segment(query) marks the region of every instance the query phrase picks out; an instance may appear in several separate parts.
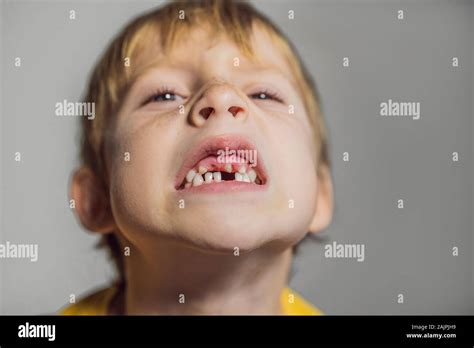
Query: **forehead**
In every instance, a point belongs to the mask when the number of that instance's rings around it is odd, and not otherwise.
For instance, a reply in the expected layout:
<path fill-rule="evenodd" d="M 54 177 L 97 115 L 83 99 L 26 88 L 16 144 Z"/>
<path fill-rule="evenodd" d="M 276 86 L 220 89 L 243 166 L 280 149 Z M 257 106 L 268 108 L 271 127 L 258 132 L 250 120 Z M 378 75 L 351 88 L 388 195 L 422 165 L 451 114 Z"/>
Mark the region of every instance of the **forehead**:
<path fill-rule="evenodd" d="M 234 71 L 252 72 L 258 70 L 276 73 L 288 79 L 292 84 L 296 85 L 291 68 L 291 63 L 277 43 L 273 35 L 260 26 L 254 24 L 249 39 L 251 54 L 247 54 L 224 32 L 216 34 L 216 29 L 206 25 L 191 28 L 180 33 L 173 44 L 166 48 L 161 44 L 164 40 L 157 31 L 150 33 L 148 39 L 143 38 L 135 55 L 132 75 L 135 80 L 150 69 L 165 65 L 169 67 L 184 69 L 193 72 L 197 72 L 204 76 L 225 77 Z"/>

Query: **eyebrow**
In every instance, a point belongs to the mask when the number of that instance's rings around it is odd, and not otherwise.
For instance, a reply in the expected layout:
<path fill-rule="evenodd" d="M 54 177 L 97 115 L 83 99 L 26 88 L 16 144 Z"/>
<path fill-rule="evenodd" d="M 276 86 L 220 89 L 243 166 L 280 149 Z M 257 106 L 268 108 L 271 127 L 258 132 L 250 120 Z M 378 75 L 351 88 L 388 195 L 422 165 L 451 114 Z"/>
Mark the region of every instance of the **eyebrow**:
<path fill-rule="evenodd" d="M 163 56 L 153 60 L 152 62 L 144 66 L 139 66 L 139 68 L 134 70 L 131 75 L 128 82 L 129 88 L 133 86 L 140 78 L 146 75 L 151 71 L 159 69 L 160 66 L 165 62 L 167 62 L 168 58 L 164 56 Z"/>
<path fill-rule="evenodd" d="M 178 72 L 178 71 L 187 73 L 188 74 L 192 73 L 191 69 L 186 69 L 181 66 L 181 67 L 170 65 L 166 66 L 162 66 L 163 62 L 168 62 L 166 57 L 160 57 L 159 59 L 155 59 L 152 63 L 148 64 L 145 66 L 140 67 L 133 72 L 127 83 L 127 94 L 128 94 L 138 87 L 135 86 L 143 79 L 152 72 L 156 71 L 165 70 Z"/>
<path fill-rule="evenodd" d="M 153 60 L 152 62 L 138 69 L 132 74 L 128 84 L 128 90 L 131 90 L 137 83 L 142 78 L 153 71 L 157 71 L 161 69 L 185 71 L 187 73 L 195 73 L 194 69 L 186 68 L 185 64 L 170 64 L 169 57 L 163 56 Z M 273 75 L 289 83 L 292 88 L 296 90 L 298 89 L 296 82 L 291 76 L 289 76 L 276 66 L 268 66 L 260 64 L 253 64 L 253 66 L 247 68 L 243 68 L 244 72 L 252 73 L 253 76 L 258 75 L 264 76 Z M 166 62 L 168 66 L 161 66 Z"/>
<path fill-rule="evenodd" d="M 254 74 L 265 75 L 276 75 L 280 78 L 286 81 L 295 89 L 297 89 L 297 85 L 295 80 L 290 76 L 289 76 L 279 69 L 275 67 L 265 67 L 258 68 L 250 69 L 248 70 L 255 70 Z"/>

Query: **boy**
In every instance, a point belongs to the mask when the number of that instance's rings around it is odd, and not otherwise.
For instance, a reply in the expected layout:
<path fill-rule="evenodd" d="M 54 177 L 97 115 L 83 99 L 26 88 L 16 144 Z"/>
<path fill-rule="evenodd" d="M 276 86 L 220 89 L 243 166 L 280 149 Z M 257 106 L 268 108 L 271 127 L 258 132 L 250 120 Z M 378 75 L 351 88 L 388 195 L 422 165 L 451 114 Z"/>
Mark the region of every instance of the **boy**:
<path fill-rule="evenodd" d="M 75 200 L 77 216 L 86 228 L 102 235 L 116 262 L 120 276 L 116 285 L 94 294 L 63 310 L 62 314 L 273 314 L 321 314 L 318 310 L 286 287 L 294 246 L 308 233 L 316 233 L 329 225 L 332 214 L 332 192 L 325 132 L 313 84 L 291 45 L 272 23 L 248 4 L 217 0 L 172 3 L 134 20 L 115 38 L 94 70 L 85 100 L 96 103 L 96 119 L 82 121 L 82 166 L 73 174 L 70 196 Z"/>

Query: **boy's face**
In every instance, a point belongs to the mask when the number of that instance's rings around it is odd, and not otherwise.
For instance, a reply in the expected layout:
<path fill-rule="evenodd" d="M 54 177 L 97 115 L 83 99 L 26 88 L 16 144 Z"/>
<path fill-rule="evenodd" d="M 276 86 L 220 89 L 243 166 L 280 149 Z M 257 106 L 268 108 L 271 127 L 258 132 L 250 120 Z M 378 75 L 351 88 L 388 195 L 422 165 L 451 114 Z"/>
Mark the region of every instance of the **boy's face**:
<path fill-rule="evenodd" d="M 267 246 L 287 248 L 303 238 L 315 216 L 318 185 L 315 159 L 314 134 L 311 127 L 289 65 L 264 31 L 255 28 L 253 49 L 260 59 L 259 63 L 246 58 L 232 41 L 223 36 L 213 40 L 202 30 L 193 30 L 188 39 L 182 40 L 166 56 L 150 41 L 150 46 L 130 68 L 140 74 L 129 89 L 118 113 L 111 137 L 107 143 L 107 155 L 110 178 L 111 205 L 116 224 L 125 237 L 139 248 L 150 248 L 165 237 L 205 251 L 232 252 L 236 246 L 241 252 Z M 231 150 L 242 150 L 239 156 L 232 156 Z M 199 169 L 208 171 L 199 177 Z"/>

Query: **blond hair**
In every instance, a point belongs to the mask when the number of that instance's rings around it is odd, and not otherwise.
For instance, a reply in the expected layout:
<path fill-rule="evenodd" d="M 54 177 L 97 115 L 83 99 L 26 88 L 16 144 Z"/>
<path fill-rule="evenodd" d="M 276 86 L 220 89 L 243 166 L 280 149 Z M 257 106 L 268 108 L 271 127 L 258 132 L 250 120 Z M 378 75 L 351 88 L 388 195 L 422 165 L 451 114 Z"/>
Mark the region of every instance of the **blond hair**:
<path fill-rule="evenodd" d="M 131 70 L 123 66 L 126 58 L 133 62 L 137 55 L 144 50 L 150 41 L 144 39 L 149 37 L 160 38 L 157 42 L 166 53 L 177 41 L 192 30 L 206 23 L 226 34 L 246 56 L 252 56 L 251 36 L 254 25 L 258 25 L 269 33 L 270 37 L 288 61 L 293 73 L 316 139 L 318 163 L 324 167 L 329 168 L 329 161 L 326 131 L 319 107 L 319 100 L 315 85 L 292 44 L 280 30 L 268 19 L 248 3 L 222 0 L 202 0 L 200 1 L 185 1 L 173 2 L 136 18 L 127 25 L 114 39 L 103 54 L 92 73 L 85 96 L 85 101 L 95 103 L 96 116 L 92 122 L 84 117 L 82 121 L 81 156 L 83 164 L 91 169 L 99 179 L 104 190 L 108 192 L 108 176 L 105 159 L 105 136 L 115 114 L 120 107 L 120 101 L 131 81 Z M 108 247 L 119 271 L 119 282 L 123 283 L 123 263 L 120 247 L 115 234 L 111 233 L 102 238 L 100 245 Z"/>

